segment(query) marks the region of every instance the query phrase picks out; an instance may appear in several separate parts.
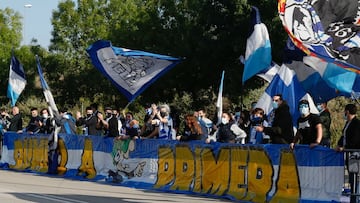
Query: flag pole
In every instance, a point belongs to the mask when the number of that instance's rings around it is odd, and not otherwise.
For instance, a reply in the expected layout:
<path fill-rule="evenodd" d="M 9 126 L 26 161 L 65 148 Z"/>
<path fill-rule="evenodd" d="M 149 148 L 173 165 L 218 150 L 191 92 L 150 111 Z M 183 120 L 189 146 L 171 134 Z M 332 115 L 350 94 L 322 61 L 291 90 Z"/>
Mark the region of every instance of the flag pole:
<path fill-rule="evenodd" d="M 123 108 L 122 113 L 123 117 L 125 117 L 125 111 L 129 106 L 132 102 L 131 100 L 130 102 L 128 102 L 126 106 Z"/>
<path fill-rule="evenodd" d="M 217 109 L 217 120 L 218 118 L 217 124 L 220 124 L 221 123 L 221 119 L 223 111 L 223 102 L 222 98 L 223 88 L 223 83 L 225 71 L 223 69 L 222 73 L 219 89 L 217 101 L 216 105 Z"/>

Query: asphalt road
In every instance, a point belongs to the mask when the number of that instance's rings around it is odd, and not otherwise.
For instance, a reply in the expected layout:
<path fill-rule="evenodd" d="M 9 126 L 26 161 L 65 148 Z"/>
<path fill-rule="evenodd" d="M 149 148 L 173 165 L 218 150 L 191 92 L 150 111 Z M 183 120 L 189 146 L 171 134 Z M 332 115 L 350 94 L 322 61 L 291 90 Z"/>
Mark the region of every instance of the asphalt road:
<path fill-rule="evenodd" d="M 217 202 L 231 202 L 225 199 L 215 199 L 198 196 L 187 195 L 183 194 L 163 193 L 155 191 L 135 189 L 96 182 L 72 180 L 56 177 L 47 176 L 30 173 L 19 172 L 4 170 L 0 170 L 0 203 L 28 203 L 32 202 L 41 203 L 120 203 L 126 203 L 141 202 L 145 203 L 162 202 L 184 202 L 188 203 Z"/>

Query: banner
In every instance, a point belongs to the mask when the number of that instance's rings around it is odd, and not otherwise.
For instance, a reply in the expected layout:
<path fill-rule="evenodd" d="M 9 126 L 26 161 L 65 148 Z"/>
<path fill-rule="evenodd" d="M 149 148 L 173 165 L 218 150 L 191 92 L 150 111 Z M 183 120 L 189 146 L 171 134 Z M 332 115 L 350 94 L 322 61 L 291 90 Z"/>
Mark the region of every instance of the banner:
<path fill-rule="evenodd" d="M 311 149 L 305 145 L 296 145 L 295 150 L 290 152 L 288 145 L 244 145 L 219 143 L 205 144 L 201 141 L 185 142 L 152 139 L 119 141 L 98 136 L 86 136 L 59 134 L 59 160 L 58 175 L 62 177 L 68 177 L 73 179 L 106 181 L 110 184 L 117 184 L 131 187 L 189 194 L 199 194 L 204 196 L 224 198 L 246 202 L 339 202 L 344 181 L 344 154 L 321 146 Z M 47 136 L 6 132 L 4 138 L 4 142 L 1 166 L 20 171 L 29 171 L 43 173 L 47 171 Z"/>

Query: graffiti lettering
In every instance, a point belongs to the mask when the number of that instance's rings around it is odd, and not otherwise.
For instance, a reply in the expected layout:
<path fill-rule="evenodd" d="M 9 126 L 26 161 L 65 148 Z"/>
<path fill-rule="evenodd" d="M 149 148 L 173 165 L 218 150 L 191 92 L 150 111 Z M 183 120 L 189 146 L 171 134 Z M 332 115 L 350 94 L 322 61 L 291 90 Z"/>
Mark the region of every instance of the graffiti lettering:
<path fill-rule="evenodd" d="M 168 147 L 160 147 L 158 151 L 158 178 L 154 188 L 170 187 L 171 190 L 178 190 L 217 195 L 229 195 L 239 200 L 255 202 L 267 202 L 267 196 L 273 186 L 274 168 L 268 155 L 263 148 L 256 148 L 248 146 L 222 147 L 216 155 L 211 148 L 196 148 L 192 151 L 188 146 L 177 145 L 174 150 Z M 300 184 L 298 178 L 297 169 L 294 155 L 290 152 L 286 151 L 282 151 L 281 156 L 276 184 L 276 190 L 271 202 L 277 202 L 287 200 L 298 201 L 300 197 Z"/>
<path fill-rule="evenodd" d="M 92 142 L 90 138 L 85 138 L 84 143 L 84 148 L 81 160 L 81 164 L 79 168 L 78 169 L 79 173 L 78 174 L 80 175 L 85 174 L 85 177 L 90 179 L 95 178 L 96 174 L 96 171 L 94 165 L 93 155 Z"/>

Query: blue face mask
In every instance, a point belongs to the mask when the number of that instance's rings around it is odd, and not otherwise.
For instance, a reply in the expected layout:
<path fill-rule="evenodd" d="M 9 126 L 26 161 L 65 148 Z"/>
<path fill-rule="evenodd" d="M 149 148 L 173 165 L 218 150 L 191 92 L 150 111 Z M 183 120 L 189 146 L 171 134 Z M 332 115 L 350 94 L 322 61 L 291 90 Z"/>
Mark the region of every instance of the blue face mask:
<path fill-rule="evenodd" d="M 256 116 L 254 115 L 252 119 L 251 120 L 251 121 L 253 125 L 257 125 L 261 124 L 262 120 L 262 118 L 258 116 Z"/>
<path fill-rule="evenodd" d="M 235 112 L 235 115 L 236 117 L 240 117 L 241 113 L 239 112 Z"/>
<path fill-rule="evenodd" d="M 310 112 L 308 107 L 300 107 L 299 112 L 300 110 L 301 115 L 305 116 L 309 114 L 309 112 Z"/>
<path fill-rule="evenodd" d="M 272 102 L 272 107 L 275 109 L 279 108 L 278 107 L 278 103 L 275 101 Z"/>
<path fill-rule="evenodd" d="M 320 104 L 318 104 L 317 107 L 318 111 L 321 112 L 323 111 L 322 105 Z"/>

